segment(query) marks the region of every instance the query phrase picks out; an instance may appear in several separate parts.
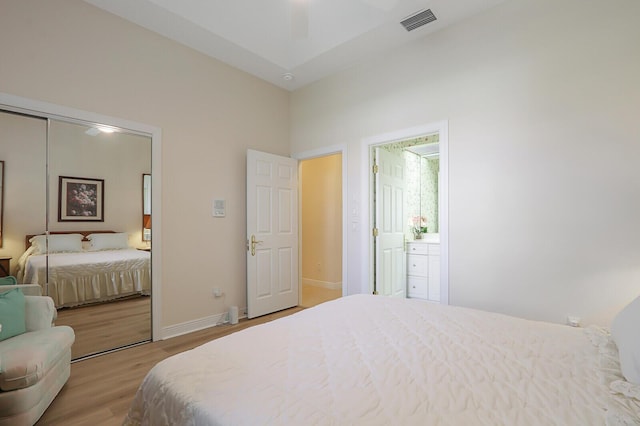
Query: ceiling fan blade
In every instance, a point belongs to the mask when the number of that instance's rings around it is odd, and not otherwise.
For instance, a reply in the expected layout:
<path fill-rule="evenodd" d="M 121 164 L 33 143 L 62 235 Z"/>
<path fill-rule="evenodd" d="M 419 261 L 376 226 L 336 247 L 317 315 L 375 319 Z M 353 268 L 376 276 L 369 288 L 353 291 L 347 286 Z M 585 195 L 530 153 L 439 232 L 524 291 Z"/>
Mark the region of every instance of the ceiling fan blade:
<path fill-rule="evenodd" d="M 308 37 L 309 17 L 309 2 L 306 0 L 291 0 L 291 34 L 294 39 L 303 39 Z"/>

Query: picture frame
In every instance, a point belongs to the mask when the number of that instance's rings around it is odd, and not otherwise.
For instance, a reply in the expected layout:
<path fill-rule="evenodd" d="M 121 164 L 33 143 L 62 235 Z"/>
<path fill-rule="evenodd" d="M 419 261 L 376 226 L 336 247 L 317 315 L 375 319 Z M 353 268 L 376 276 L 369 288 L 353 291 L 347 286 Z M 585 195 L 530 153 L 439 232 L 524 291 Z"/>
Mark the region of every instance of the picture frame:
<path fill-rule="evenodd" d="M 104 222 L 104 179 L 99 179 L 64 176 L 59 176 L 58 217 L 58 222 Z"/>

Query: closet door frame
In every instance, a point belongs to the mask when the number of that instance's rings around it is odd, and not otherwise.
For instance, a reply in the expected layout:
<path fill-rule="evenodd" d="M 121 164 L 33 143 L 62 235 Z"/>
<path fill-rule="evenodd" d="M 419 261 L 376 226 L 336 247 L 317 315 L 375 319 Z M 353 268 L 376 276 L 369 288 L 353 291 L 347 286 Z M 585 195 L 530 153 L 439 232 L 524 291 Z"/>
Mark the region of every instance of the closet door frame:
<path fill-rule="evenodd" d="M 152 206 L 154 206 L 153 227 L 153 249 L 151 253 L 152 265 L 152 295 L 151 302 L 152 332 L 151 341 L 162 340 L 161 302 L 162 276 L 161 262 L 162 256 L 162 234 L 158 231 L 161 227 L 161 193 L 161 128 L 128 120 L 90 112 L 54 104 L 30 99 L 0 92 L 0 109 L 47 119 L 52 119 L 86 125 L 103 125 L 117 127 L 138 135 L 151 137 L 152 148 L 151 159 L 152 181 Z"/>

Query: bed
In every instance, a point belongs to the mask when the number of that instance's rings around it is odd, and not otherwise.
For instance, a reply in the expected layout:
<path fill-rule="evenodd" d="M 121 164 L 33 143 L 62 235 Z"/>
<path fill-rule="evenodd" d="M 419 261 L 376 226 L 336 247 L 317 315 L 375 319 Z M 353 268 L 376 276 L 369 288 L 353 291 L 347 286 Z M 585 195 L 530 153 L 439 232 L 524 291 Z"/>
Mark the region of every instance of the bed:
<path fill-rule="evenodd" d="M 129 247 L 126 234 L 109 231 L 83 231 L 81 232 L 60 232 L 49 236 L 48 246 L 43 246 L 44 235 L 35 236 L 27 235 L 27 249 L 18 262 L 18 278 L 21 283 L 30 284 L 39 284 L 43 289 L 43 293 L 51 296 L 57 308 L 70 307 L 106 301 L 136 295 L 150 295 L 151 284 L 150 252 Z M 44 293 L 47 282 L 48 269 L 48 293 Z M 47 256 L 47 250 L 42 247 L 48 247 L 49 251 Z"/>
<path fill-rule="evenodd" d="M 147 374 L 137 392 L 124 423 L 128 425 L 253 425 L 261 424 L 298 425 L 325 424 L 376 425 L 622 425 L 640 421 L 640 387 L 615 391 L 613 387 L 628 384 L 620 372 L 617 353 L 606 330 L 595 328 L 584 329 L 526 320 L 475 310 L 434 304 L 424 301 L 365 295 L 355 295 L 322 304 L 287 317 L 235 333 L 163 360 Z"/>

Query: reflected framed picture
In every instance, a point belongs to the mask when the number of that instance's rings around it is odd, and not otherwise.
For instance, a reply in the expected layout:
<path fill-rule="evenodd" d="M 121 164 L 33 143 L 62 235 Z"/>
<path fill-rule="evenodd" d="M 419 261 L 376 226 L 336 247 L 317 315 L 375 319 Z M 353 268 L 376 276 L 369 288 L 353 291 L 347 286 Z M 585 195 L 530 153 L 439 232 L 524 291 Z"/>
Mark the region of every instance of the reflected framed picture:
<path fill-rule="evenodd" d="M 59 176 L 58 222 L 104 222 L 104 179 L 99 179 Z"/>

